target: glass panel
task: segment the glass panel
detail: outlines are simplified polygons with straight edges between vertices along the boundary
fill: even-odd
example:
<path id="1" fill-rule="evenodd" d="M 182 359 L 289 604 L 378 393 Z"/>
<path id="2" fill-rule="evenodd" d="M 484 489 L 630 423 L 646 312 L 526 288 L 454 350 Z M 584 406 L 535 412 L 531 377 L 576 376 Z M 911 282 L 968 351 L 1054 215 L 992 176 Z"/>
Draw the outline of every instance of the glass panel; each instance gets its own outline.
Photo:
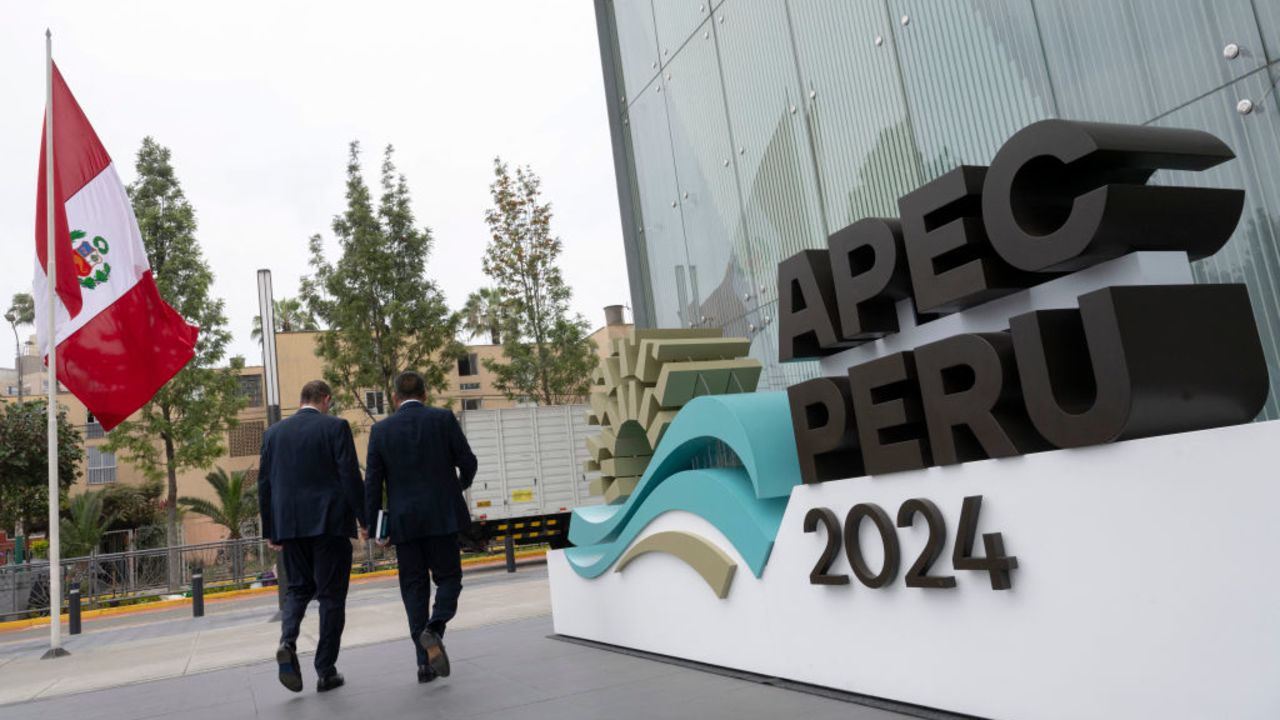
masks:
<path id="1" fill-rule="evenodd" d="M 866 3 L 829 2 L 825 0 L 796 0 L 789 5 L 803 100 L 799 107 L 816 157 L 820 205 L 830 233 L 865 217 L 898 215 L 897 198 L 919 185 L 919 161 L 904 102 L 890 25 L 883 6 Z"/>
<path id="2" fill-rule="evenodd" d="M 677 54 L 681 47 L 696 31 L 700 34 L 708 28 L 699 27 L 708 17 L 709 0 L 657 0 L 653 6 L 661 64 L 665 66 Z"/>
<path id="3" fill-rule="evenodd" d="M 743 266 L 747 254 L 735 174 L 734 150 L 727 124 L 714 37 L 697 36 L 667 65 L 664 72 L 673 152 L 689 262 L 690 302 L 698 307 L 688 321 L 718 326 L 744 314 L 747 308 L 742 298 L 752 283 Z"/>
<path id="4" fill-rule="evenodd" d="M 677 273 L 683 274 L 688 264 L 685 248 L 665 102 L 661 80 L 654 80 L 631 106 L 628 116 L 632 142 L 641 225 L 638 231 L 644 248 L 654 303 L 654 327 L 688 327 L 684 304 L 677 299 L 683 291 L 683 285 L 677 286 Z"/>
<path id="5" fill-rule="evenodd" d="M 1273 63 L 1280 60 L 1280 4 L 1272 0 L 1253 0 L 1252 4 L 1254 9 L 1257 25 L 1256 30 L 1260 36 L 1263 47 L 1255 47 L 1241 46 L 1241 55 L 1249 55 L 1255 59 L 1261 58 Z M 1223 42 L 1235 42 L 1239 44 L 1237 40 L 1227 39 Z"/>
<path id="6" fill-rule="evenodd" d="M 751 287 L 745 288 L 741 298 L 749 309 L 775 298 L 777 263 L 802 249 L 824 247 L 827 233 L 819 204 L 814 159 L 800 107 L 803 103 L 785 8 L 781 3 L 760 4 L 747 0 L 726 0 L 717 11 L 716 37 L 721 61 L 726 103 L 733 136 L 744 151 L 736 157 L 747 236 L 745 264 Z M 727 21 L 721 25 L 717 19 L 723 14 Z"/>
<path id="7" fill-rule="evenodd" d="M 658 72 L 657 39 L 650 0 L 612 0 L 612 5 L 624 85 L 628 99 L 633 100 L 638 96 Z"/>
<path id="8" fill-rule="evenodd" d="M 1275 162 L 1280 125 L 1275 113 L 1263 111 L 1241 116 L 1236 110 L 1236 101 L 1242 97 L 1263 98 L 1270 89 L 1267 73 L 1261 72 L 1244 79 L 1159 120 L 1155 125 L 1203 129 L 1219 137 L 1233 149 L 1238 158 L 1213 169 L 1202 173 L 1162 171 L 1154 176 L 1152 182 L 1158 184 L 1234 188 L 1246 190 L 1246 201 L 1241 220 L 1230 242 L 1215 255 L 1192 265 L 1196 278 L 1200 282 L 1230 283 L 1242 282 L 1247 285 L 1269 365 L 1272 392 L 1262 417 L 1273 419 L 1280 417 L 1280 171 Z"/>
<path id="9" fill-rule="evenodd" d="M 894 20 L 892 26 L 897 39 L 912 124 L 923 161 L 924 178 L 928 181 L 961 164 L 987 165 L 1007 138 L 1029 123 L 1055 115 L 1053 97 L 1036 31 L 1035 16 L 1028 0 L 993 3 L 976 0 L 923 3 L 918 0 L 894 0 L 889 3 Z"/>
<path id="10" fill-rule="evenodd" d="M 1114 122 L 1142 123 L 1259 68 L 1264 60 L 1251 0 L 1036 0 L 1035 9 L 1059 111 L 1063 117 Z M 1223 57 L 1223 49 L 1230 42 L 1244 49 L 1234 60 Z"/>

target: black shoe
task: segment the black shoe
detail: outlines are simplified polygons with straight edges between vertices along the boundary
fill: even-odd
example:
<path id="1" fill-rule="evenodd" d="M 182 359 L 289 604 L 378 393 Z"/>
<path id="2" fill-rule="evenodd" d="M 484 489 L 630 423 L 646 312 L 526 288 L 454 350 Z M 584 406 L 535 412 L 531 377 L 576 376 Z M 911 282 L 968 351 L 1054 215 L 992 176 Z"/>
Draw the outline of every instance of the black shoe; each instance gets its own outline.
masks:
<path id="1" fill-rule="evenodd" d="M 344 685 L 345 681 L 343 675 L 335 671 L 327 676 L 320 678 L 317 684 L 317 692 L 324 692 L 335 689 Z"/>
<path id="2" fill-rule="evenodd" d="M 296 693 L 303 689 L 303 682 L 295 648 L 293 644 L 283 641 L 279 646 L 276 655 L 276 659 L 279 666 L 278 677 L 281 684 L 288 689 Z"/>
<path id="3" fill-rule="evenodd" d="M 450 663 L 440 636 L 428 628 L 424 630 L 419 639 L 420 645 L 427 655 L 428 665 L 438 677 L 448 677 L 450 673 Z"/>
<path id="4" fill-rule="evenodd" d="M 427 665 L 419 665 L 417 675 L 419 684 L 429 683 L 437 678 L 437 674 Z"/>

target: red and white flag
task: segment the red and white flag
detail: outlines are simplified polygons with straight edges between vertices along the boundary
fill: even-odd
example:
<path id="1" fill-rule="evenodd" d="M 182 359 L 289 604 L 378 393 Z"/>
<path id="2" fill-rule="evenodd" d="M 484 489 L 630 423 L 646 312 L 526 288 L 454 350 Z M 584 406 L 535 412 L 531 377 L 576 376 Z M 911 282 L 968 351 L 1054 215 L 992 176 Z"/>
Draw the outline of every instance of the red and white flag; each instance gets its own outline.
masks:
<path id="1" fill-rule="evenodd" d="M 37 205 L 34 294 L 40 350 L 48 363 L 47 310 L 51 284 L 56 292 L 57 379 L 82 401 L 108 431 L 144 405 L 193 358 L 198 331 L 160 297 L 129 199 L 110 158 L 55 66 L 52 93 L 56 276 L 52 284 L 47 276 L 46 139 L 42 134 Z"/>

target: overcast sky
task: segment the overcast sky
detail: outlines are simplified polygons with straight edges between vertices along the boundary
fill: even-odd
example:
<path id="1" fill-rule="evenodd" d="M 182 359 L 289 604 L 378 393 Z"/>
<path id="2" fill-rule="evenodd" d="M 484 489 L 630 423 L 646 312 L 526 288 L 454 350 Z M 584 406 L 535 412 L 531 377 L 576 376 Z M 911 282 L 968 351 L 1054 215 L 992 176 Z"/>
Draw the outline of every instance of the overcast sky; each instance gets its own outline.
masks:
<path id="1" fill-rule="evenodd" d="M 330 259 L 337 253 L 330 222 L 344 207 L 344 172 L 348 142 L 361 141 L 366 180 L 375 189 L 382 147 L 395 144 L 399 169 L 407 176 L 418 221 L 432 228 L 436 244 L 427 272 L 443 289 L 451 307 L 459 308 L 469 292 L 485 284 L 480 262 L 488 237 L 484 221 L 493 156 L 531 166 L 542 177 L 544 198 L 553 202 L 553 231 L 565 241 L 561 264 L 574 292 L 574 306 L 595 328 L 603 323 L 603 305 L 629 303 L 593 5 L 585 0 L 452 2 L 223 2 L 6 2 L 0 26 L 0 237 L 6 271 L 0 274 L 0 300 L 6 308 L 14 292 L 30 292 L 37 165 L 44 99 L 44 28 L 52 28 L 55 60 L 127 184 L 135 178 L 134 157 L 146 134 L 171 149 L 174 167 L 199 220 L 198 241 L 216 277 L 214 294 L 226 300 L 234 353 L 260 363 L 260 350 L 248 337 L 257 308 L 255 270 L 272 268 L 276 297 L 295 295 L 308 266 L 307 238 L 318 231 L 325 236 Z M 9 353 L 0 351 L 0 366 L 10 366 Z"/>

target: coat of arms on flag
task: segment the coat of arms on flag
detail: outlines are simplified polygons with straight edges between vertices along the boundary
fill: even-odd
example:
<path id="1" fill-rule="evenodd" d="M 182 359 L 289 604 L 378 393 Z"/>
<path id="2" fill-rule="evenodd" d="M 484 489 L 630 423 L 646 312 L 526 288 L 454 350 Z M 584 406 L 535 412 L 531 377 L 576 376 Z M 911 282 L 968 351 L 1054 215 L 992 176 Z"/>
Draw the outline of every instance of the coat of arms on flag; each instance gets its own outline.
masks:
<path id="1" fill-rule="evenodd" d="M 109 244 L 102 236 L 96 236 L 90 241 L 84 240 L 87 233 L 81 230 L 72 230 L 70 235 L 75 253 L 73 260 L 79 277 L 80 286 L 92 290 L 99 284 L 108 282 L 111 270 L 110 264 L 104 260 L 109 251 Z"/>

